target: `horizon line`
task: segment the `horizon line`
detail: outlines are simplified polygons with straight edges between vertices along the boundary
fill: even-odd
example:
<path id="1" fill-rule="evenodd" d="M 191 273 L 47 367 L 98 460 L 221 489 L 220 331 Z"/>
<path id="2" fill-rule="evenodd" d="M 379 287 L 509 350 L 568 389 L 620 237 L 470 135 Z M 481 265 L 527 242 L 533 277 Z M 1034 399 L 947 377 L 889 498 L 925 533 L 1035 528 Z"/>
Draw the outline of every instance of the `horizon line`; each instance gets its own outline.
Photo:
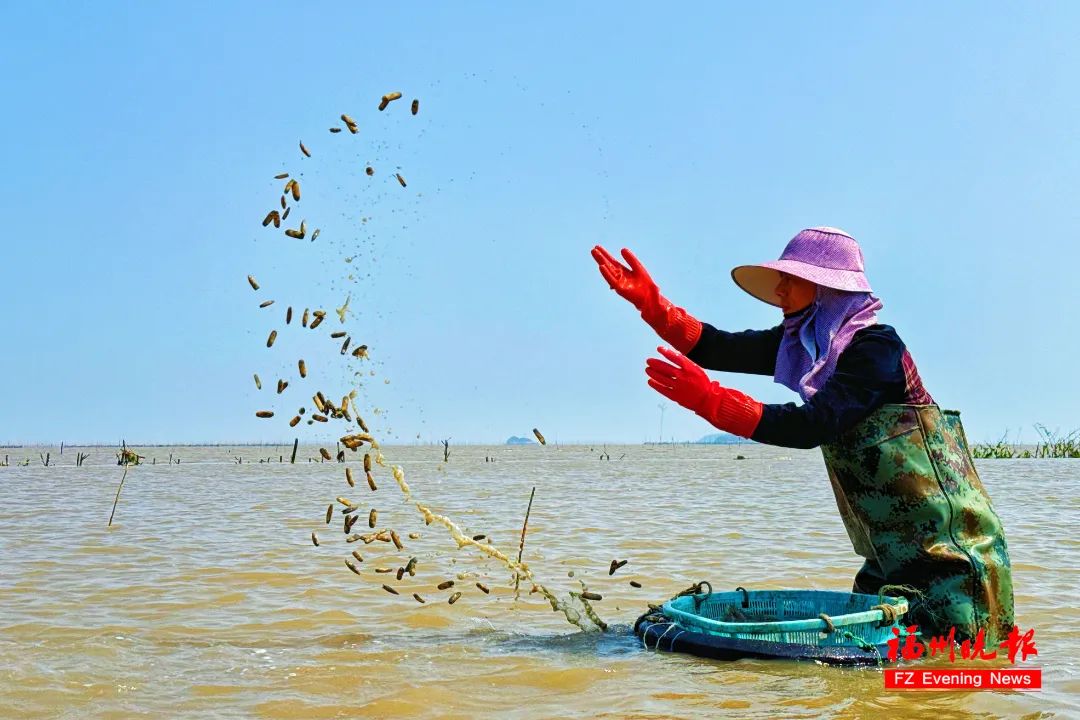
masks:
<path id="1" fill-rule="evenodd" d="M 573 440 L 569 441 L 549 440 L 546 445 L 589 445 L 593 446 L 614 445 L 729 444 L 761 444 L 751 440 L 733 436 L 732 440 L 724 442 L 704 442 L 700 440 L 671 439 L 662 441 L 650 440 Z M 271 442 L 241 441 L 231 442 L 215 441 L 170 443 L 166 442 L 128 442 L 124 440 L 123 446 L 130 447 L 291 447 L 294 441 Z M 0 443 L 0 450 L 8 449 L 61 447 L 65 448 L 121 448 L 122 444 L 118 442 L 83 442 L 71 443 L 63 442 L 36 442 Z M 509 446 L 542 445 L 531 438 L 528 443 L 493 442 L 469 440 L 450 443 L 450 447 L 459 446 Z M 415 440 L 406 442 L 379 442 L 380 446 L 429 446 L 438 447 L 442 445 L 441 441 L 422 441 Z M 310 441 L 298 444 L 302 446 L 317 446 L 326 444 L 326 441 Z"/>

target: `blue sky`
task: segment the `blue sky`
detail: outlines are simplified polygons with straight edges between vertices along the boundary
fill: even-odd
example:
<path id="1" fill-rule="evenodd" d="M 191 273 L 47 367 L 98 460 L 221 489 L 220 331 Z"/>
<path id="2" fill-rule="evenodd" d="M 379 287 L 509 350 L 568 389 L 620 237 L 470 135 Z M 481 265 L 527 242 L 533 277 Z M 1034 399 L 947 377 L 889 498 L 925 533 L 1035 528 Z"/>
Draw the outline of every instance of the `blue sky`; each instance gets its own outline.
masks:
<path id="1" fill-rule="evenodd" d="M 0 118 L 5 232 L 0 303 L 6 310 L 0 366 L 0 442 L 58 441 L 222 442 L 291 440 L 285 420 L 316 389 L 344 393 L 354 373 L 325 334 L 282 325 L 284 305 L 333 308 L 352 292 L 348 330 L 372 347 L 360 405 L 382 409 L 373 424 L 391 440 L 501 441 L 539 426 L 551 441 L 638 441 L 657 438 L 661 397 L 645 385 L 644 362 L 658 342 L 629 305 L 607 290 L 588 253 L 594 243 L 635 249 L 669 298 L 723 329 L 767 328 L 780 314 L 733 286 L 730 267 L 775 258 L 792 235 L 806 225 L 842 226 L 861 242 L 882 314 L 908 344 L 931 392 L 943 406 L 960 409 L 972 439 L 993 439 L 1039 422 L 1066 430 L 1080 427 L 1076 282 L 1080 141 L 1076 4 L 964 4 L 686 5 L 676 12 L 645 3 L 525 4 L 203 3 L 5 4 L 5 111 Z M 279 196 L 281 171 L 303 172 L 304 197 L 293 211 L 323 231 L 316 243 L 293 241 L 258 225 Z M 716 378 L 769 403 L 797 399 L 768 378 L 718 374 Z M 704 420 L 668 404 L 663 435 L 688 440 L 712 431 Z M 358 136 L 326 132 L 344 111 L 362 126 Z M 377 99 L 392 89 L 405 97 L 380 114 Z M 308 382 L 293 377 L 297 355 L 313 366 Z M 333 433 L 301 425 L 301 438 L 317 442 Z M 280 399 L 267 390 L 279 376 L 293 383 Z M 257 421 L 253 411 L 270 405 L 279 417 Z M 282 339 L 268 351 L 265 335 L 276 326 Z M 244 281 L 250 272 L 263 284 L 258 295 Z M 300 138 L 314 154 L 301 159 Z"/>

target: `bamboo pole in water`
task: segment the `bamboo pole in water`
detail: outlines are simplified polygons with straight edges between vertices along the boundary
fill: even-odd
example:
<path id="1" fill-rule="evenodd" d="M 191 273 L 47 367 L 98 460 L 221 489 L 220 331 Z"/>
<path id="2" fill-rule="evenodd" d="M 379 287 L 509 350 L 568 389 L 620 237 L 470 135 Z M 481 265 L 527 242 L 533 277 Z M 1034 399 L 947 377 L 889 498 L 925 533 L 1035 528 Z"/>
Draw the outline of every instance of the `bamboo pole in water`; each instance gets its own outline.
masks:
<path id="1" fill-rule="evenodd" d="M 120 494 L 127 474 L 128 466 L 125 465 L 124 472 L 114 500 L 114 504 L 109 518 L 108 525 L 110 528 L 114 516 Z"/>
<path id="2" fill-rule="evenodd" d="M 529 516 L 531 512 L 531 507 L 535 493 L 535 485 L 532 489 L 524 521 L 519 544 L 519 551 L 516 562 L 520 565 L 522 557 Z M 515 573 L 515 602 L 519 597 L 520 573 Z"/>

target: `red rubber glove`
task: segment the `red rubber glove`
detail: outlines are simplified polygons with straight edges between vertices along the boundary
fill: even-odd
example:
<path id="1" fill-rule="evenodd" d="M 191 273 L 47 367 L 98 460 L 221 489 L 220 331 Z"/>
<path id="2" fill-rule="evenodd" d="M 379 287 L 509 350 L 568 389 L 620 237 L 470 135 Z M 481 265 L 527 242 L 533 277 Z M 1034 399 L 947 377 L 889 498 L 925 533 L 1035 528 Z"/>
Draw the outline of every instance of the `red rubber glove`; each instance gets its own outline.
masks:
<path id="1" fill-rule="evenodd" d="M 684 355 L 664 347 L 658 347 L 658 351 L 672 363 L 653 358 L 647 360 L 646 374 L 649 378 L 648 384 L 664 396 L 693 411 L 718 428 L 745 438 L 752 436 L 761 418 L 763 407 L 761 403 L 736 390 L 725 387 L 714 381 L 710 381 L 704 370 Z"/>
<path id="2" fill-rule="evenodd" d="M 660 337 L 683 353 L 689 353 L 698 342 L 702 328 L 701 323 L 683 309 L 675 306 L 661 295 L 658 287 L 640 262 L 628 248 L 621 251 L 629 267 L 623 265 L 598 244 L 591 252 L 598 265 L 600 272 L 611 288 L 634 305 L 641 313 L 642 318 L 657 332 Z"/>

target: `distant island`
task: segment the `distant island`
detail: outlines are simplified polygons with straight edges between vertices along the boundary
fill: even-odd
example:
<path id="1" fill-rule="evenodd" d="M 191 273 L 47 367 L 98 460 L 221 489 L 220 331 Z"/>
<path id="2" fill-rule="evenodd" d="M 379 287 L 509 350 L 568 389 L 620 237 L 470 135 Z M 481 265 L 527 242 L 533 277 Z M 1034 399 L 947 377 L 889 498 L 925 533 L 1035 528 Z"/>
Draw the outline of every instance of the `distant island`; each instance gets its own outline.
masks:
<path id="1" fill-rule="evenodd" d="M 505 444 L 510 445 L 515 445 L 534 444 L 535 442 L 533 439 L 525 437 L 512 436 L 508 438 Z"/>
<path id="2" fill-rule="evenodd" d="M 728 433 L 716 433 L 703 436 L 694 444 L 739 444 L 752 443 L 753 441 Z"/>

